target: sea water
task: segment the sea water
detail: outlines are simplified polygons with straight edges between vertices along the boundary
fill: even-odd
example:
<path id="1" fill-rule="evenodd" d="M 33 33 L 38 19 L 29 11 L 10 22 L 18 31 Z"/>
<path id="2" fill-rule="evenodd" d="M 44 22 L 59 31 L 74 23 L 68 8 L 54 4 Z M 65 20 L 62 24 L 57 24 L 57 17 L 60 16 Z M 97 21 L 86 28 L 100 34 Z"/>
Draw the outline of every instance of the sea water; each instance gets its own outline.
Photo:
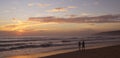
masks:
<path id="1" fill-rule="evenodd" d="M 5 37 L 0 37 L 0 58 L 5 58 L 10 56 L 23 55 L 35 54 L 36 52 L 36 54 L 39 53 L 45 53 L 53 51 L 65 50 L 69 50 L 78 49 L 78 43 L 79 41 L 83 41 L 84 39 L 85 43 L 86 49 L 90 49 L 102 47 L 115 45 L 119 45 L 120 43 L 120 36 L 99 36 L 95 35 L 97 36 L 84 36 L 86 37 L 78 36 L 71 36 L 61 37 L 57 37 L 41 36 L 15 36 L 9 37 L 11 36 Z"/>

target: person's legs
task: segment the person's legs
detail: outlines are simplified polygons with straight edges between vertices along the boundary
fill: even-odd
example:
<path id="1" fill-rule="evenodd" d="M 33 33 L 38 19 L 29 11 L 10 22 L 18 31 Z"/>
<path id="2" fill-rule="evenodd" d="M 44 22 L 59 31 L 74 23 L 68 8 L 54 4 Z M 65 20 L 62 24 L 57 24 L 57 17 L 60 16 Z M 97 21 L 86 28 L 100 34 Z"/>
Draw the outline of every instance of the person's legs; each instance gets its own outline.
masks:
<path id="1" fill-rule="evenodd" d="M 86 47 L 82 46 L 82 52 L 85 52 L 85 48 Z"/>
<path id="2" fill-rule="evenodd" d="M 83 47 L 83 51 L 85 52 L 85 47 Z"/>
<path id="3" fill-rule="evenodd" d="M 79 51 L 81 51 L 81 47 L 79 45 Z"/>

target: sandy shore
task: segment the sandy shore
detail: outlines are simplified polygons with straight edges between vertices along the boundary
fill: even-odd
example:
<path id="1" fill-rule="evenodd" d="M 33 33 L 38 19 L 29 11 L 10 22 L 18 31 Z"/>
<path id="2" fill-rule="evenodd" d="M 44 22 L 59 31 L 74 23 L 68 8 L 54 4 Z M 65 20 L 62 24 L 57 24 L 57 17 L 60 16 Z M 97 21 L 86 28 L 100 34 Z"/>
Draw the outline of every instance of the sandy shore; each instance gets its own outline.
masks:
<path id="1" fill-rule="evenodd" d="M 99 48 L 93 49 L 88 49 L 85 51 L 83 51 L 79 52 L 81 51 L 71 50 L 66 50 L 56 51 L 44 53 L 40 53 L 39 55 L 39 53 L 35 54 L 23 55 L 12 56 L 6 57 L 4 58 L 120 58 L 120 45 L 116 45 L 118 46 L 112 46 Z"/>
<path id="2" fill-rule="evenodd" d="M 86 50 L 85 52 L 81 51 L 82 52 L 78 51 L 77 51 L 66 53 L 54 55 L 45 57 L 42 57 L 43 58 L 120 58 L 120 45 L 116 45 L 118 46 L 113 46 L 101 48 L 94 49 Z M 41 58 L 41 57 L 40 57 L 40 58 Z"/>
<path id="3" fill-rule="evenodd" d="M 5 57 L 1 57 L 4 58 L 39 58 L 49 56 L 59 54 L 67 53 L 72 52 L 77 50 L 78 49 L 74 49 L 70 50 L 62 50 L 56 51 L 46 52 L 40 53 L 28 54 L 20 55 L 16 55 Z"/>

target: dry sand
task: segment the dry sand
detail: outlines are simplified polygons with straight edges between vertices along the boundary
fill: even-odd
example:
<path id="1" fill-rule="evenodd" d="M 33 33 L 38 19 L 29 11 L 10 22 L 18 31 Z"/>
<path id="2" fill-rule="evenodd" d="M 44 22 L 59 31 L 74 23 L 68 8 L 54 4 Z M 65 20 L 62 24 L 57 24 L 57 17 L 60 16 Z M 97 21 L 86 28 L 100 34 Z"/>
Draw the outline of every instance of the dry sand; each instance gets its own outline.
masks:
<path id="1" fill-rule="evenodd" d="M 80 51 L 76 51 L 67 53 L 59 54 L 45 57 L 42 58 L 120 58 L 120 45 L 118 45 L 116 46 L 104 47 L 104 48 L 90 49 L 85 51 L 81 51 L 80 53 Z"/>

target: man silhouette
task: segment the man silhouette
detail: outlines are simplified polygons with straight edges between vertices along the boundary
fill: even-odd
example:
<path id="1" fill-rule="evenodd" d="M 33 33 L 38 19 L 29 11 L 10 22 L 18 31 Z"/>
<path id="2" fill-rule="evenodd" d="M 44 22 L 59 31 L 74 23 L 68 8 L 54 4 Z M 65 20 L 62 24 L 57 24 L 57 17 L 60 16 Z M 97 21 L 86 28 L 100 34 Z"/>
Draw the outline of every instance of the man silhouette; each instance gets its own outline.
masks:
<path id="1" fill-rule="evenodd" d="M 79 51 L 81 51 L 81 42 L 79 40 L 78 44 L 79 48 Z"/>

